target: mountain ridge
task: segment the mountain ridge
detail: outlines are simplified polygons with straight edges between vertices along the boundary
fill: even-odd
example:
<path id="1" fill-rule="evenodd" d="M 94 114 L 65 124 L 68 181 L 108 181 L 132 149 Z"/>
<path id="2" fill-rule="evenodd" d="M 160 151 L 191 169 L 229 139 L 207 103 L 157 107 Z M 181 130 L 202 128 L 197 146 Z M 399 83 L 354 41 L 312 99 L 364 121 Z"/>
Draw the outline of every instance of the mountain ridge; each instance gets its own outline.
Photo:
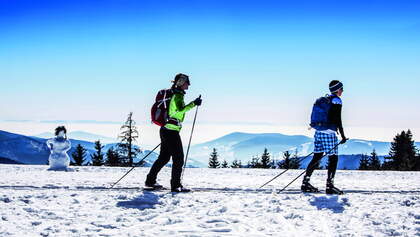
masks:
<path id="1" fill-rule="evenodd" d="M 50 151 L 46 144 L 47 139 L 33 136 L 27 136 L 0 130 L 0 156 L 1 158 L 0 163 L 5 163 L 16 162 L 20 164 L 34 164 L 36 165 L 47 164 L 50 153 Z M 95 146 L 94 142 L 73 139 L 69 139 L 71 143 L 72 147 L 67 153 L 72 161 L 71 155 L 75 150 L 77 145 L 81 144 L 87 151 L 85 163 L 91 162 L 91 156 L 95 151 Z M 158 156 L 158 153 L 154 152 L 146 159 L 145 167 L 151 166 Z M 187 167 L 196 167 L 205 165 L 191 158 L 189 166 Z M 117 143 L 111 143 L 109 144 L 104 144 L 103 154 L 106 154 L 107 150 L 116 146 Z M 143 150 L 134 161 L 137 162 L 147 154 L 150 152 L 147 150 Z"/>
<path id="2" fill-rule="evenodd" d="M 271 154 L 273 159 L 278 161 L 282 160 L 283 152 L 288 151 L 292 153 L 297 151 L 299 156 L 305 156 L 313 151 L 313 138 L 302 135 L 287 135 L 279 133 L 248 133 L 234 132 L 212 140 L 192 146 L 191 151 L 191 156 L 203 163 L 207 163 L 213 148 L 217 149 L 221 161 L 225 160 L 230 163 L 234 160 L 241 160 L 243 165 L 253 157 L 260 156 L 266 147 Z M 351 139 L 346 143 L 339 146 L 339 154 L 346 160 L 340 168 L 351 168 L 358 167 L 359 160 L 361 154 L 369 154 L 375 149 L 378 155 L 382 157 L 388 155 L 390 147 L 390 142 L 373 141 L 360 139 Z M 420 143 L 414 143 L 419 147 Z M 349 158 L 355 158 L 354 160 Z"/>

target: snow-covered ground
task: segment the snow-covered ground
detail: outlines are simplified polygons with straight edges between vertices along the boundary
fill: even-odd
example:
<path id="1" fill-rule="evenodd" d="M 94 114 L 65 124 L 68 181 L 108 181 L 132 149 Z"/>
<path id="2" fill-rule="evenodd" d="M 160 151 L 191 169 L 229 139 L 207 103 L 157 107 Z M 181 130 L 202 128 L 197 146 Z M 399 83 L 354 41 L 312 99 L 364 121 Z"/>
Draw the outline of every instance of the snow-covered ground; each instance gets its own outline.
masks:
<path id="1" fill-rule="evenodd" d="M 335 184 L 347 191 L 346 195 L 340 196 L 320 194 L 303 194 L 298 191 L 300 180 L 295 183 L 284 193 L 277 194 L 271 190 L 280 188 L 299 174 L 302 170 L 291 170 L 262 190 L 257 190 L 258 187 L 280 172 L 280 170 L 233 169 L 187 169 L 184 178 L 184 183 L 196 191 L 188 194 L 173 194 L 168 191 L 144 192 L 140 189 L 144 181 L 148 168 L 137 168 L 118 184 L 116 188 L 111 190 L 107 188 L 127 171 L 127 168 L 90 167 L 76 168 L 77 172 L 62 172 L 46 171 L 47 166 L 0 165 L 0 236 L 209 236 L 420 236 L 420 172 L 386 172 L 338 171 Z M 320 188 L 324 186 L 326 170 L 315 172 L 312 179 L 313 183 Z M 161 184 L 168 185 L 170 178 L 170 168 L 164 168 L 159 178 Z"/>

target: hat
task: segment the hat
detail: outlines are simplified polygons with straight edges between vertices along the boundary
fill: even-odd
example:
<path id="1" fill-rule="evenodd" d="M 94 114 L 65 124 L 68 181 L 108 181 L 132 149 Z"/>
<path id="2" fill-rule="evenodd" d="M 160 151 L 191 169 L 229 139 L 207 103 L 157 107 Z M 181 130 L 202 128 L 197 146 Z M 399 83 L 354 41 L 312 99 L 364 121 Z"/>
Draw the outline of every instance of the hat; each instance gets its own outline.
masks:
<path id="1" fill-rule="evenodd" d="M 343 83 L 339 81 L 332 81 L 331 83 L 330 81 L 329 89 L 331 93 L 334 93 L 343 88 Z"/>
<path id="2" fill-rule="evenodd" d="M 186 83 L 188 83 L 188 85 L 190 85 L 190 81 L 188 76 L 184 74 L 180 73 L 176 75 L 174 80 L 173 82 L 176 87 L 180 87 L 182 86 Z"/>

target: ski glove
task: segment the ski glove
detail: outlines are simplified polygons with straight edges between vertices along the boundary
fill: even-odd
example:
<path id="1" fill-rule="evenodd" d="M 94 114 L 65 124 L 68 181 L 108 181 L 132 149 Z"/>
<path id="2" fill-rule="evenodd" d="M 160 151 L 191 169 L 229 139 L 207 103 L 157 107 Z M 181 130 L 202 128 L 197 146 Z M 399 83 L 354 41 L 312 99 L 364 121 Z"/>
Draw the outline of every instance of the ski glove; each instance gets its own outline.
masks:
<path id="1" fill-rule="evenodd" d="M 196 106 L 200 106 L 202 103 L 202 99 L 199 97 L 197 98 L 193 101 Z"/>

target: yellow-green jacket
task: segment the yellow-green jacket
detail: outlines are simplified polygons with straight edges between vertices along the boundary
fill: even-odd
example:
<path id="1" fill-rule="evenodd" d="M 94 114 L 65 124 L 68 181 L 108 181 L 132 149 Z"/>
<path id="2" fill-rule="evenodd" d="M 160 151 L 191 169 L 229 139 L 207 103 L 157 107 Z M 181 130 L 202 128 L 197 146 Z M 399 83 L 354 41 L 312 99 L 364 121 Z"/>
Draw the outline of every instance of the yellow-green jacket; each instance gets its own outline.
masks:
<path id="1" fill-rule="evenodd" d="M 171 99 L 169 106 L 168 115 L 169 122 L 164 127 L 171 130 L 180 131 L 182 127 L 182 121 L 183 123 L 185 117 L 185 113 L 195 107 L 194 101 L 185 106 L 184 97 L 185 92 L 181 90 L 177 89 L 172 89 L 174 90 L 174 94 Z"/>

